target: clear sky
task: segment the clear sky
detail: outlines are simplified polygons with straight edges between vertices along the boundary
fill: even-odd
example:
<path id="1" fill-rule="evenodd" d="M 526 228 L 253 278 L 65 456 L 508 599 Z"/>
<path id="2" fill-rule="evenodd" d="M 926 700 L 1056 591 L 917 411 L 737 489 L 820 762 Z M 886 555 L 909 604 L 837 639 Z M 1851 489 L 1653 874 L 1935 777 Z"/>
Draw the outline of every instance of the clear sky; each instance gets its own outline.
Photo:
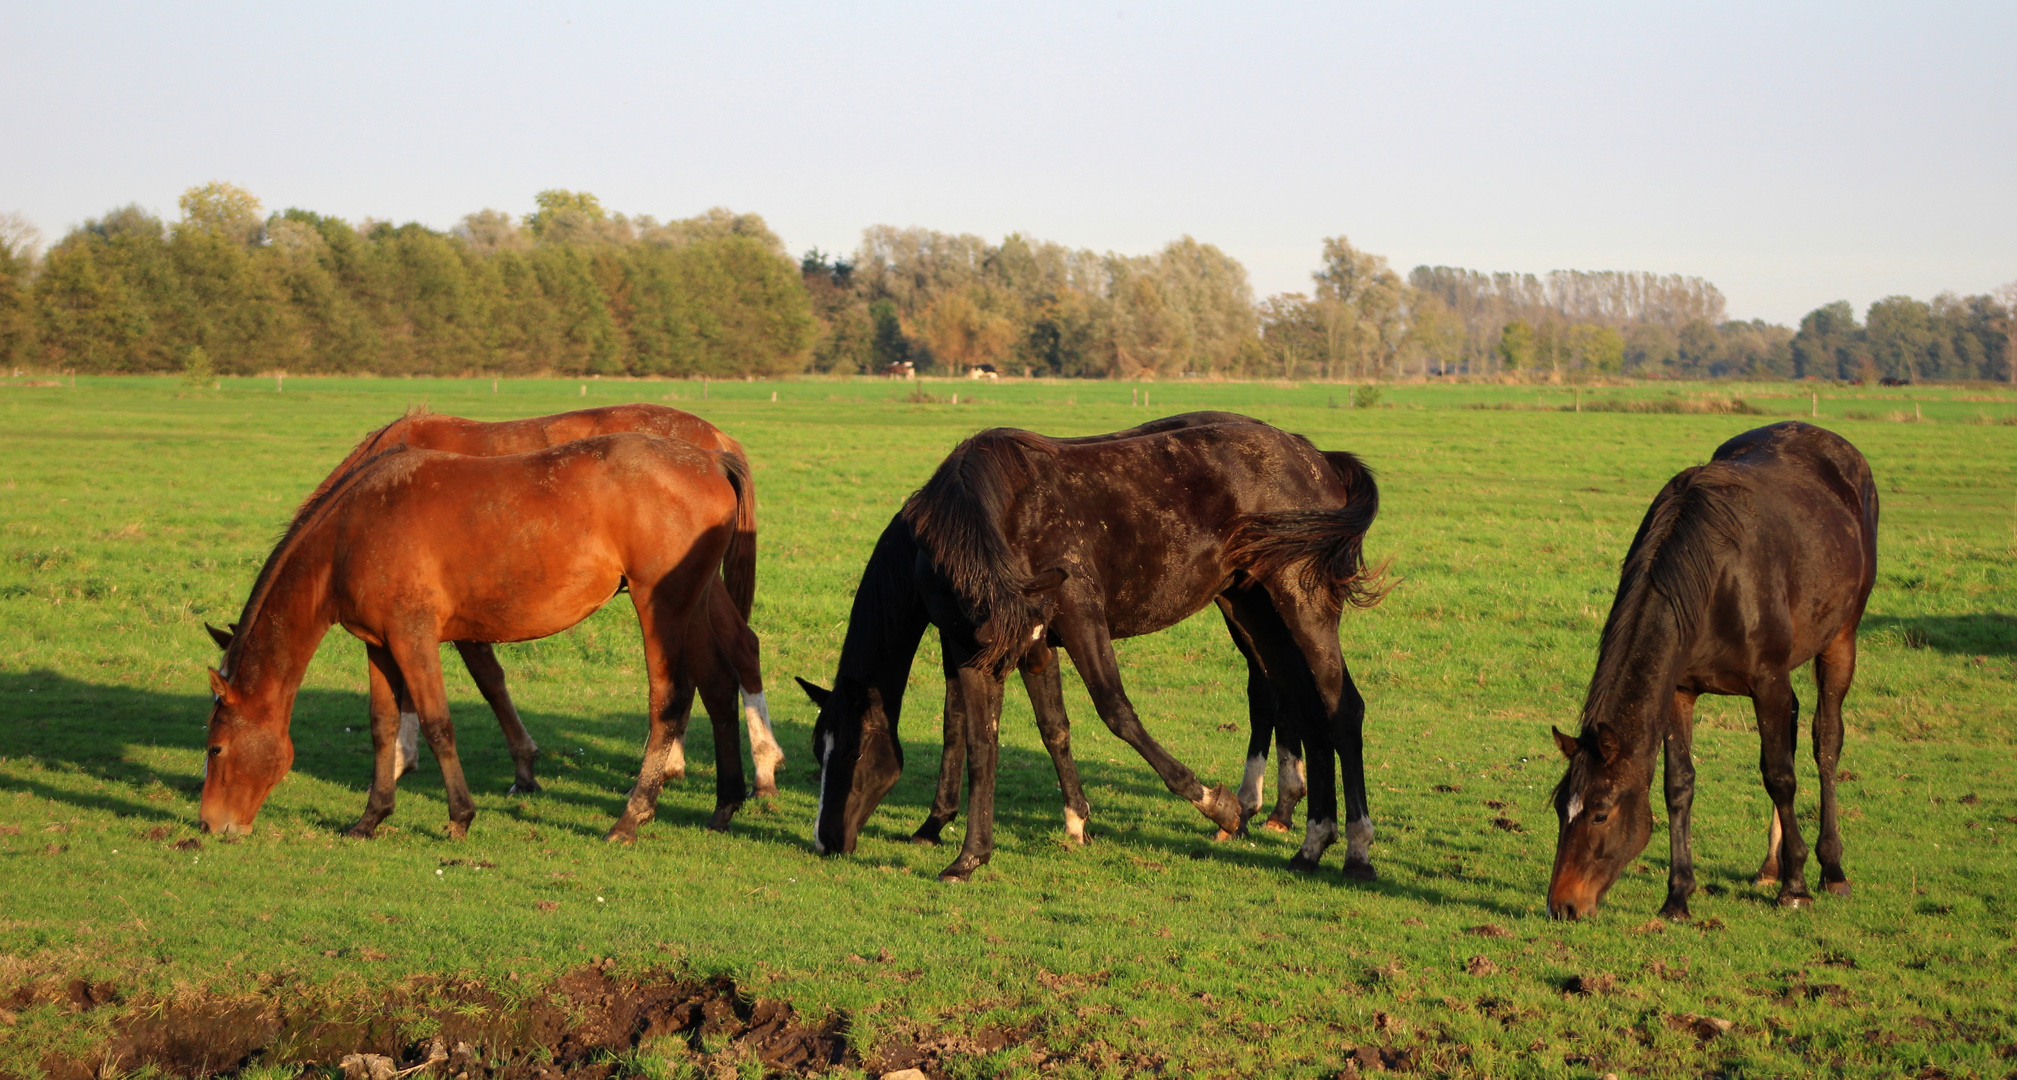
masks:
<path id="1" fill-rule="evenodd" d="M 717 204 L 762 214 L 793 250 L 852 251 L 867 224 L 917 225 L 996 238 L 1012 230 L 1081 247 L 1141 254 L 1188 233 L 1243 260 L 1259 294 L 1307 288 L 1323 236 L 1343 234 L 1402 270 L 1424 262 L 1492 270 L 1627 269 L 1704 275 L 1725 290 L 1732 315 L 1790 322 L 1825 301 L 1986 290 L 2017 277 L 2017 3 L 1923 4 L 910 4 L 49 4 L 0 2 L 0 211 L 20 211 L 52 240 L 84 219 L 133 201 L 171 218 L 182 189 L 215 178 L 246 186 L 268 205 L 447 226 L 476 208 L 525 212 L 543 187 L 591 190 L 612 210 L 683 218 Z"/>

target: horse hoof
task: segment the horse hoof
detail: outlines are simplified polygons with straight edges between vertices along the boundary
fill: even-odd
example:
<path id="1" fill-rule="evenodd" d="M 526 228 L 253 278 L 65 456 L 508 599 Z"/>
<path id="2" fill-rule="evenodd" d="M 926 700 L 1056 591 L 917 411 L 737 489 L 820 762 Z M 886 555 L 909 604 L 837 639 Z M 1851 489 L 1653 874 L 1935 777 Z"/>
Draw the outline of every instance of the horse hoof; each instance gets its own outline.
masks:
<path id="1" fill-rule="evenodd" d="M 1238 834 L 1221 829 L 1214 834 L 1213 838 L 1214 842 L 1224 842 L 1234 838 Z"/>
<path id="2" fill-rule="evenodd" d="M 706 829 L 713 832 L 724 833 L 729 831 L 734 810 L 718 811 L 706 824 Z"/>
<path id="3" fill-rule="evenodd" d="M 940 846 L 943 842 L 938 835 L 925 833 L 921 831 L 909 838 L 912 844 L 923 846 Z"/>
<path id="4" fill-rule="evenodd" d="M 1368 861 L 1354 861 L 1348 860 L 1343 866 L 1343 877 L 1347 880 L 1363 882 L 1370 882 L 1376 880 L 1376 873 L 1372 864 Z"/>
<path id="5" fill-rule="evenodd" d="M 1689 908 L 1685 903 L 1677 904 L 1670 902 L 1660 910 L 1659 916 L 1664 919 L 1675 922 L 1685 922 L 1692 921 L 1692 914 Z"/>
<path id="6" fill-rule="evenodd" d="M 1845 881 L 1827 882 L 1824 887 L 1831 895 L 1846 899 L 1852 896 L 1852 888 L 1850 882 Z"/>
<path id="7" fill-rule="evenodd" d="M 515 782 L 508 790 L 507 794 L 515 795 L 536 793 L 542 790 L 536 779 L 524 778 Z"/>
<path id="8" fill-rule="evenodd" d="M 346 831 L 343 835 L 348 838 L 364 840 L 374 839 L 376 827 L 358 824 Z"/>
<path id="9" fill-rule="evenodd" d="M 1810 896 L 1803 894 L 1780 895 L 1777 901 L 1778 905 L 1783 908 L 1798 910 L 1811 908 L 1814 899 Z"/>
<path id="10" fill-rule="evenodd" d="M 613 844 L 633 844 L 636 840 L 636 831 L 635 826 L 628 826 L 620 824 L 611 828 L 605 837 L 605 842 Z"/>
<path id="11" fill-rule="evenodd" d="M 1754 886 L 1759 887 L 1768 887 L 1780 884 L 1780 879 L 1775 875 L 1766 875 L 1761 873 L 1753 881 Z"/>
<path id="12" fill-rule="evenodd" d="M 1292 872 L 1306 876 L 1314 875 L 1318 868 L 1318 862 L 1305 856 L 1299 852 L 1288 861 L 1288 869 Z"/>
<path id="13" fill-rule="evenodd" d="M 968 882 L 970 874 L 958 872 L 949 869 L 940 873 L 937 879 L 942 883 L 951 885 L 964 884 Z"/>
<path id="14" fill-rule="evenodd" d="M 1262 828 L 1266 830 L 1278 832 L 1287 833 L 1292 831 L 1292 827 L 1289 823 L 1270 817 L 1263 824 Z"/>
<path id="15" fill-rule="evenodd" d="M 460 841 L 466 837 L 468 829 L 468 823 L 451 821 L 446 828 L 447 837 L 451 840 Z"/>
<path id="16" fill-rule="evenodd" d="M 779 790 L 776 784 L 773 782 L 768 784 L 760 783 L 755 786 L 753 792 L 756 797 L 765 799 L 774 798 L 778 795 Z"/>

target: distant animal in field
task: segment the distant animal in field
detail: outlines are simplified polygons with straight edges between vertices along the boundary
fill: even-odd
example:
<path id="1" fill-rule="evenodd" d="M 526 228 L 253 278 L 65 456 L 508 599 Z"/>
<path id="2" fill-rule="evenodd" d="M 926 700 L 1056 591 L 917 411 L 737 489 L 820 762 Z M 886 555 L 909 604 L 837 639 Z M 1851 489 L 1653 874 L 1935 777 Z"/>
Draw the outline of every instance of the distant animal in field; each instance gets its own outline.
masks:
<path id="1" fill-rule="evenodd" d="M 1264 799 L 1266 758 L 1279 733 L 1279 792 L 1276 806 L 1264 823 L 1267 828 L 1286 831 L 1292 826 L 1293 808 L 1305 793 L 1304 771 L 1299 747 L 1279 716 L 1281 705 L 1253 649 L 1228 613 L 1227 627 L 1248 668 L 1249 744 L 1239 796 L 1241 828 L 1237 833 L 1219 832 L 1219 840 L 1243 833 L 1247 822 L 1259 812 Z M 1049 640 L 1035 643 L 1017 662 L 1038 729 L 1057 773 L 1068 840 L 1083 844 L 1090 811 L 1070 748 L 1070 726 L 1064 703 L 1061 670 Z M 935 844 L 958 811 L 965 774 L 966 717 L 956 672 L 948 675 L 943 721 L 942 756 L 935 799 L 927 817 L 912 836 L 913 842 Z M 1110 434 L 1059 439 L 1060 443 L 1075 445 L 1105 442 L 1212 424 L 1263 424 L 1260 420 L 1230 412 L 1202 411 L 1163 418 Z M 914 538 L 905 530 L 892 538 L 898 543 L 911 542 L 915 559 Z M 891 557 L 900 563 L 905 557 L 899 552 Z M 1218 601 L 1223 607 L 1231 602 L 1222 596 Z"/>
<path id="2" fill-rule="evenodd" d="M 1166 629 L 1216 600 L 1258 657 L 1305 758 L 1310 798 L 1306 841 L 1290 865 L 1310 871 L 1338 834 L 1334 756 L 1345 762 L 1349 876 L 1372 877 L 1361 746 L 1364 705 L 1343 662 L 1336 633 L 1342 605 L 1375 603 L 1379 594 L 1361 547 L 1379 505 L 1373 476 L 1352 454 L 1318 452 L 1308 441 L 1257 423 L 1228 423 L 1078 444 L 1006 428 L 982 432 L 958 446 L 882 534 L 858 586 L 833 690 L 806 686 L 820 706 L 813 739 L 822 774 L 814 847 L 825 852 L 851 852 L 863 823 L 893 786 L 903 766 L 896 726 L 908 672 L 924 628 L 935 624 L 965 722 L 970 821 L 962 851 L 940 878 L 962 881 L 990 858 L 1000 702 L 1005 673 L 1040 644 L 1061 644 L 1070 654 L 1104 722 L 1148 760 L 1168 787 L 1228 833 L 1241 827 L 1240 801 L 1222 787 L 1208 788 L 1148 734 L 1123 690 L 1111 640 Z"/>
<path id="3" fill-rule="evenodd" d="M 340 625 L 366 644 L 375 762 L 370 799 L 351 835 L 370 836 L 394 807 L 396 737 L 401 701 L 410 701 L 442 771 L 453 838 L 462 836 L 476 813 L 457 757 L 439 661 L 441 641 L 509 642 L 548 637 L 580 622 L 628 585 L 642 632 L 649 690 L 650 734 L 639 779 L 610 838 L 625 839 L 654 814 L 678 704 L 696 682 L 714 723 L 717 769 L 715 828 L 724 828 L 745 794 L 733 705 L 736 675 L 711 620 L 741 621 L 734 604 L 706 603 L 742 516 L 748 465 L 741 455 L 641 433 L 592 436 L 527 454 L 475 457 L 399 445 L 363 460 L 303 505 L 257 577 L 220 666 L 209 673 L 214 694 L 200 816 L 207 832 L 244 832 L 294 757 L 289 728 L 294 697 L 316 647 L 331 625 Z"/>
<path id="4" fill-rule="evenodd" d="M 1576 737 L 1553 733 L 1569 767 L 1554 796 L 1559 822 L 1558 845 L 1547 896 L 1550 915 L 1571 919 L 1587 916 L 1648 841 L 1652 827 L 1649 793 L 1656 755 L 1664 753 L 1671 865 L 1663 916 L 1686 919 L 1695 882 L 1689 836 L 1695 775 L 1691 753 L 1694 702 L 1703 693 L 1750 696 L 1759 728 L 1761 772 L 1775 810 L 1759 884 L 1780 883 L 1779 904 L 1804 907 L 1812 902 L 1803 872 L 1807 854 L 1794 809 L 1798 705 L 1790 673 L 1813 659 L 1820 700 L 1813 719 L 1814 754 L 1820 781 L 1819 861 L 1826 890 L 1847 897 L 1835 786 L 1843 740 L 1842 704 L 1854 675 L 1857 629 L 1875 578 L 1879 498 L 1867 462 L 1853 446 L 1828 430 L 1786 421 L 1744 433 L 1719 446 L 1709 464 L 1683 470 L 1656 496 L 1627 552 Z"/>
<path id="5" fill-rule="evenodd" d="M 401 444 L 474 456 L 495 456 L 528 452 L 582 438 L 619 432 L 640 432 L 685 441 L 706 450 L 743 454 L 741 445 L 708 421 L 687 412 L 655 404 L 632 403 L 501 422 L 486 422 L 416 410 L 365 436 L 304 501 L 311 502 L 351 468 L 372 455 Z M 509 745 L 516 772 L 513 792 L 538 791 L 535 769 L 539 748 L 523 726 L 506 687 L 503 670 L 490 643 L 458 641 L 455 645 L 483 697 L 492 708 Z M 755 792 L 762 797 L 776 794 L 776 772 L 785 759 L 772 728 L 763 691 L 760 664 L 751 646 L 741 665 L 744 712 L 756 775 Z M 723 586 L 745 623 L 752 615 L 757 547 L 754 484 L 747 482 L 734 538 L 722 566 Z M 418 765 L 418 719 L 409 703 L 402 702 L 400 731 L 396 746 L 396 776 L 412 772 Z M 683 723 L 668 753 L 667 776 L 676 779 L 685 775 Z M 220 646 L 228 648 L 229 633 L 213 627 L 207 629 Z"/>

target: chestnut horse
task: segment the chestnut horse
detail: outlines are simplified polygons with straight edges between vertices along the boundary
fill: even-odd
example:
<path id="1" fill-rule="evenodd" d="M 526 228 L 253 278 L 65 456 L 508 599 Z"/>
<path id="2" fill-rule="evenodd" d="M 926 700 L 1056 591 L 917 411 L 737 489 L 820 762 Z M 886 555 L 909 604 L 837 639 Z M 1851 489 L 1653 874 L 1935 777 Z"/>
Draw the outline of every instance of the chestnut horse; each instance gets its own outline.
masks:
<path id="1" fill-rule="evenodd" d="M 344 473 L 299 510 L 257 577 L 220 668 L 209 672 L 215 695 L 200 818 L 206 831 L 245 832 L 268 794 L 293 763 L 288 728 L 295 694 L 313 652 L 330 626 L 339 624 L 366 643 L 376 761 L 371 796 L 352 835 L 369 836 L 393 808 L 399 702 L 410 700 L 443 773 L 453 838 L 463 836 L 475 812 L 455 750 L 437 646 L 444 640 L 491 642 L 531 640 L 566 630 L 602 606 L 627 582 L 643 633 L 652 727 L 639 779 L 611 837 L 623 839 L 653 812 L 682 681 L 700 674 L 702 695 L 716 698 L 735 681 L 728 664 L 704 662 L 718 651 L 703 630 L 714 615 L 740 622 L 733 605 L 704 605 L 741 516 L 748 465 L 739 454 L 705 451 L 681 441 L 628 432 L 593 437 L 518 456 L 476 457 L 395 445 Z M 715 827 L 724 827 L 744 795 L 740 748 L 732 708 L 712 709 L 718 769 Z"/>
<path id="2" fill-rule="evenodd" d="M 1779 904 L 1798 907 L 1812 903 L 1802 872 L 1807 855 L 1794 810 L 1798 705 L 1790 673 L 1813 659 L 1820 700 L 1812 724 L 1820 787 L 1819 858 L 1827 891 L 1847 897 L 1835 784 L 1843 738 L 1842 702 L 1854 675 L 1857 629 L 1875 578 L 1878 496 L 1867 462 L 1850 443 L 1829 431 L 1800 422 L 1783 422 L 1741 434 L 1718 447 L 1709 464 L 1681 471 L 1655 498 L 1627 552 L 1576 738 L 1554 731 L 1569 768 L 1553 795 L 1561 828 L 1547 899 L 1551 916 L 1572 919 L 1591 914 L 1624 868 L 1647 844 L 1652 826 L 1649 793 L 1656 754 L 1664 753 L 1671 861 L 1664 917 L 1687 918 L 1695 883 L 1689 839 L 1695 773 L 1691 758 L 1693 703 L 1703 693 L 1750 696 L 1758 723 L 1763 781 L 1776 809 L 1761 884 L 1780 881 Z"/>
<path id="3" fill-rule="evenodd" d="M 1379 597 L 1361 557 L 1362 538 L 1378 510 L 1372 475 L 1351 454 L 1318 452 L 1308 441 L 1260 424 L 1227 422 L 1122 439 L 1067 442 L 1007 428 L 983 432 L 957 447 L 878 540 L 856 594 L 833 691 L 808 687 L 822 703 L 813 738 L 822 774 L 814 846 L 824 852 L 852 851 L 862 824 L 894 784 L 903 764 L 896 729 L 907 674 L 925 625 L 935 623 L 965 718 L 971 820 L 961 854 L 940 876 L 962 881 L 991 857 L 994 775 L 1003 676 L 1038 644 L 1061 644 L 1071 655 L 1105 723 L 1147 759 L 1169 787 L 1229 833 L 1241 825 L 1240 803 L 1222 787 L 1207 788 L 1147 733 L 1122 689 L 1111 640 L 1167 628 L 1224 595 L 1229 616 L 1256 651 L 1306 757 L 1311 801 L 1306 841 L 1291 865 L 1309 871 L 1337 836 L 1334 754 L 1345 760 L 1348 846 L 1346 873 L 1372 876 L 1360 745 L 1363 704 L 1338 651 L 1337 626 L 1342 603 L 1371 604 Z"/>
<path id="4" fill-rule="evenodd" d="M 685 441 L 706 450 L 743 454 L 740 444 L 700 416 L 654 404 L 634 403 L 503 422 L 484 422 L 415 410 L 365 437 L 304 501 L 311 502 L 346 472 L 370 456 L 398 444 L 475 456 L 495 456 L 527 452 L 594 435 L 633 431 Z M 507 689 L 503 670 L 490 643 L 457 641 L 455 646 L 484 698 L 492 708 L 509 745 L 516 772 L 512 792 L 538 791 L 535 769 L 538 747 L 522 724 Z M 769 719 L 752 635 L 737 666 L 756 775 L 755 793 L 765 796 L 776 794 L 776 770 L 785 760 Z M 727 593 L 745 623 L 751 615 L 755 583 L 756 533 L 754 486 L 746 484 L 735 535 L 722 570 Z M 418 765 L 418 717 L 403 701 L 394 768 L 397 776 L 413 771 Z M 685 771 L 682 721 L 668 752 L 667 776 L 677 780 Z M 206 627 L 222 648 L 228 648 L 230 632 Z"/>
<path id="5" fill-rule="evenodd" d="M 1239 796 L 1242 829 L 1259 812 L 1264 798 L 1266 757 L 1280 729 L 1280 790 L 1276 806 L 1264 824 L 1269 830 L 1288 831 L 1295 805 L 1305 793 L 1303 764 L 1290 733 L 1278 723 L 1280 704 L 1253 649 L 1227 609 L 1224 613 L 1229 632 L 1248 667 L 1249 744 Z M 1073 844 L 1085 843 L 1090 810 L 1070 749 L 1070 723 L 1064 704 L 1061 671 L 1048 641 L 1034 643 L 1017 663 L 1039 731 L 1056 772 L 1063 800 L 1067 839 Z M 913 843 L 939 844 L 942 829 L 957 816 L 964 777 L 966 721 L 956 672 L 947 673 L 941 762 L 935 798 L 927 817 L 912 836 Z M 1076 445 L 1110 441 L 1212 424 L 1263 424 L 1254 418 L 1230 412 L 1203 411 L 1166 417 L 1111 434 L 1057 439 L 1062 444 Z M 818 701 L 822 697 L 817 688 L 801 679 L 799 683 Z M 1237 835 L 1220 830 L 1218 840 Z"/>

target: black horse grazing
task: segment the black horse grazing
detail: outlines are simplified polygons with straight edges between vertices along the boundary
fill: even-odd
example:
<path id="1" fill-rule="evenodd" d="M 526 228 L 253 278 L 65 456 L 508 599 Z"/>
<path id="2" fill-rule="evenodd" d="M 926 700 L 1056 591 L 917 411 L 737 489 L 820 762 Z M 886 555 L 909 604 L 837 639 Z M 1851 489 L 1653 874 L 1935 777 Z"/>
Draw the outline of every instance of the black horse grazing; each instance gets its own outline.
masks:
<path id="1" fill-rule="evenodd" d="M 1301 755 L 1290 732 L 1279 722 L 1280 703 L 1251 645 L 1243 638 L 1228 609 L 1225 616 L 1229 631 L 1247 664 L 1250 737 L 1242 784 L 1238 794 L 1242 826 L 1259 811 L 1264 798 L 1266 758 L 1280 728 L 1280 788 L 1276 806 L 1264 824 L 1267 828 L 1288 831 L 1295 805 L 1306 792 Z M 1017 662 L 1039 731 L 1058 774 L 1068 842 L 1084 843 L 1090 812 L 1070 749 L 1070 725 L 1063 698 L 1061 670 L 1048 640 L 1034 644 Z M 928 816 L 912 836 L 913 842 L 938 844 L 943 828 L 957 816 L 964 777 L 966 720 L 956 672 L 948 670 L 941 763 L 936 794 Z M 1215 424 L 1263 424 L 1258 419 L 1230 412 L 1202 411 L 1158 419 L 1115 433 L 1056 440 L 1071 445 L 1104 442 Z M 1224 610 L 1230 601 L 1222 596 L 1217 600 Z M 1220 831 L 1219 840 L 1236 835 Z"/>
<path id="2" fill-rule="evenodd" d="M 1006 428 L 983 432 L 957 447 L 880 538 L 858 589 L 833 692 L 807 687 L 821 705 L 813 740 L 822 775 L 815 844 L 822 851 L 851 851 L 860 827 L 898 778 L 903 762 L 895 728 L 909 667 L 926 622 L 936 625 L 964 719 L 972 819 L 961 854 L 940 877 L 963 881 L 991 855 L 993 789 L 1004 673 L 1040 645 L 1060 644 L 1070 653 L 1105 723 L 1147 759 L 1169 787 L 1229 833 L 1241 825 L 1240 805 L 1224 788 L 1208 788 L 1148 735 L 1122 689 L 1111 640 L 1166 629 L 1218 598 L 1282 703 L 1283 727 L 1305 751 L 1310 797 L 1308 836 L 1292 865 L 1309 871 L 1337 835 L 1334 753 L 1346 763 L 1348 875 L 1372 876 L 1360 743 L 1363 703 L 1338 652 L 1337 625 L 1342 603 L 1371 604 L 1380 596 L 1362 559 L 1361 542 L 1377 511 L 1377 489 L 1369 471 L 1351 454 L 1318 452 L 1307 440 L 1255 423 L 1216 423 L 1134 437 L 1073 443 Z"/>
<path id="3" fill-rule="evenodd" d="M 1813 658 L 1820 697 L 1812 735 L 1821 788 L 1819 857 L 1827 890 L 1848 896 L 1837 815 L 1836 776 L 1843 737 L 1842 702 L 1853 678 L 1857 630 L 1875 575 L 1878 499 L 1869 467 L 1857 449 L 1831 431 L 1788 421 L 1739 435 L 1718 448 L 1709 464 L 1678 473 L 1655 498 L 1625 558 L 1617 595 L 1607 621 L 1578 736 L 1554 735 L 1570 766 L 1554 797 L 1561 825 L 1547 902 L 1551 916 L 1574 919 L 1591 913 L 1628 863 L 1646 847 L 1651 829 L 1649 793 L 1656 753 L 1663 749 L 1672 864 L 1663 916 L 1686 919 L 1695 885 L 1689 839 L 1694 777 L 1691 755 L 1693 702 L 1702 693 L 1750 696 L 1759 726 L 1763 780 L 1776 809 L 1770 851 L 1759 881 L 1780 880 L 1779 904 L 1804 907 L 1812 902 L 1802 873 L 1807 854 L 1794 813 L 1797 703 L 1789 673 Z"/>

